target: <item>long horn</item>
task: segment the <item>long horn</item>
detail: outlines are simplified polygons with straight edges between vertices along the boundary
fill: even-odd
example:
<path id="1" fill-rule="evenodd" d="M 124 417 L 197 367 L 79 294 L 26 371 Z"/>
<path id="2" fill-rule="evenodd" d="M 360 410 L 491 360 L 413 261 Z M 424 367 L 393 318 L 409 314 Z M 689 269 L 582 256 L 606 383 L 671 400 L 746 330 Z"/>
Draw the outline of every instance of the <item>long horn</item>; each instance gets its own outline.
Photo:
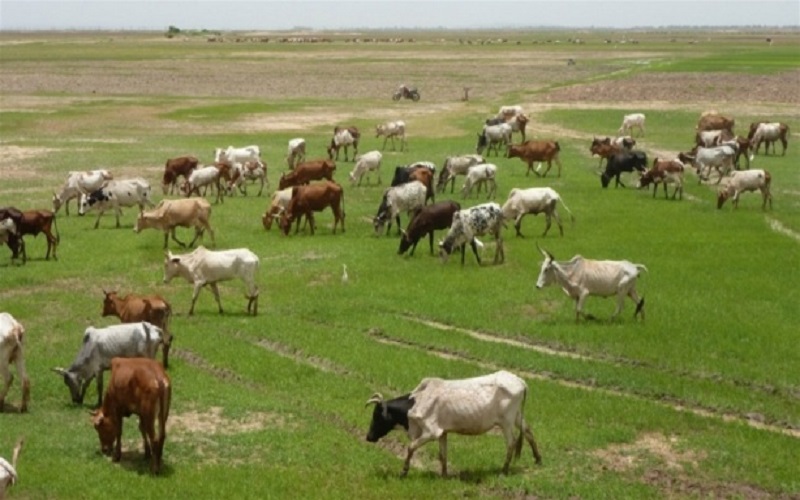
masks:
<path id="1" fill-rule="evenodd" d="M 61 375 L 64 375 L 68 372 L 64 369 L 59 367 L 54 367 L 56 368 L 52 368 L 52 372 L 53 371 Z"/>
<path id="2" fill-rule="evenodd" d="M 380 393 L 376 393 L 371 396 L 371 398 L 366 402 L 365 406 L 367 406 L 371 404 L 381 404 L 385 401 L 383 397 Z"/>
<path id="3" fill-rule="evenodd" d="M 538 242 L 537 240 L 536 245 L 537 248 L 544 257 L 548 257 L 548 252 L 547 252 L 541 248 L 538 244 Z"/>

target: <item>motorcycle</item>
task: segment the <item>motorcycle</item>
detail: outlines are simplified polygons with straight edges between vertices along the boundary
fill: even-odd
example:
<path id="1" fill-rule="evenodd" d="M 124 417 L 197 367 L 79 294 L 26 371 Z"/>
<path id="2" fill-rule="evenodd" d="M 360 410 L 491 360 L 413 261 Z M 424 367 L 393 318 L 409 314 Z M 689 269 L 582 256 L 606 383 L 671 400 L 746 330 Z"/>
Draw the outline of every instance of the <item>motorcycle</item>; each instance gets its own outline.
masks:
<path id="1" fill-rule="evenodd" d="M 420 96 L 419 92 L 416 88 L 412 87 L 401 86 L 394 92 L 392 98 L 394 101 L 398 101 L 402 98 L 410 99 L 415 102 L 420 100 Z"/>

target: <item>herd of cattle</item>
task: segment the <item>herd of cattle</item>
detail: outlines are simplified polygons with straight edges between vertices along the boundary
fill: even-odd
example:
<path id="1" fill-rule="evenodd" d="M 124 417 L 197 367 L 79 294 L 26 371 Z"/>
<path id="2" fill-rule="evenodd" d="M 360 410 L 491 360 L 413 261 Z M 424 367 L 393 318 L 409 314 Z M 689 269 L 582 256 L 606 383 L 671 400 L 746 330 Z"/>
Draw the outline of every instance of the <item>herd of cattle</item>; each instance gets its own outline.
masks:
<path id="1" fill-rule="evenodd" d="M 396 167 L 390 186 L 384 190 L 373 223 L 375 234 L 389 234 L 394 220 L 399 241 L 398 254 L 413 254 L 419 241 L 428 235 L 431 256 L 434 252 L 434 231 L 448 230 L 438 246 L 442 261 L 459 248 L 463 266 L 468 243 L 480 265 L 481 236 L 492 235 L 496 241 L 495 264 L 505 260 L 502 231 L 511 220 L 519 237 L 524 215 L 545 213 L 547 235 L 554 217 L 562 237 L 564 230 L 557 208 L 559 202 L 575 221 L 558 192 L 550 187 L 513 188 L 503 206 L 492 201 L 463 209 L 458 201 L 435 201 L 436 194 L 453 193 L 457 176 L 463 176 L 462 198 L 485 189 L 487 198 L 495 197 L 498 168 L 481 156 L 504 149 L 506 158 L 518 158 L 528 165 L 526 172 L 545 178 L 554 160 L 561 177 L 560 145 L 554 140 L 524 140 L 528 119 L 519 106 L 505 106 L 483 125 L 474 154 L 448 157 L 437 175 L 437 165 L 426 160 Z M 77 198 L 79 214 L 97 210 L 96 229 L 105 210 L 114 210 L 117 228 L 123 206 L 140 208 L 133 230 L 156 229 L 164 232 L 164 249 L 168 249 L 169 237 L 184 248 L 175 231 L 180 227 L 195 229 L 190 247 L 207 232 L 216 246 L 211 223 L 211 204 L 205 197 L 210 187 L 218 204 L 238 191 L 246 195 L 247 181 L 260 183 L 259 196 L 267 183 L 267 168 L 258 146 L 230 147 L 214 151 L 214 164 L 202 167 L 197 157 L 187 156 L 167 160 L 161 182 L 164 195 L 183 193 L 183 197 L 153 203 L 150 184 L 144 178 L 116 179 L 107 169 L 70 173 L 60 191 L 53 193 L 53 210 L 0 208 L 0 241 L 11 249 L 13 261 L 27 258 L 23 236 L 43 233 L 48 241 L 46 260 L 55 255 L 60 240 L 55 213 Z M 122 417 L 138 414 L 145 452 L 154 473 L 160 470 L 171 395 L 170 379 L 165 371 L 172 339 L 170 324 L 172 306 L 162 296 L 129 294 L 123 298 L 113 291 L 104 293 L 103 316 L 116 315 L 122 324 L 103 328 L 87 327 L 77 356 L 69 368 L 54 368 L 68 386 L 73 402 L 81 404 L 90 381 L 97 379 L 98 409 L 92 417 L 103 451 L 120 460 Z M 406 474 L 414 451 L 428 441 L 439 439 L 442 474 L 446 474 L 446 433 L 481 434 L 499 425 L 507 444 L 504 472 L 526 438 L 538 463 L 542 460 L 532 433 L 523 418 L 527 387 L 522 379 L 503 371 L 486 376 L 457 381 L 426 378 L 409 394 L 387 401 L 378 393 L 367 402 L 375 406 L 367 440 L 375 442 L 397 426 L 405 428 L 411 440 L 403 470 Z M 727 174 L 731 177 L 718 193 L 718 209 L 731 197 L 736 208 L 741 192 L 761 190 L 764 209 L 770 198 L 771 173 L 748 167 L 763 142 L 767 153 L 780 140 L 785 155 L 789 127 L 782 123 L 753 122 L 746 138 L 733 134 L 734 120 L 709 111 L 697 122 L 695 147 L 671 159 L 655 158 L 651 166 L 631 135 L 593 139 L 589 151 L 606 163 L 599 178 L 604 189 L 613 178 L 619 187 L 622 173 L 638 171 L 638 188 L 661 185 L 667 198 L 667 183 L 675 186 L 672 198 L 683 196 L 684 170 L 690 165 L 702 181 L 716 169 L 718 185 Z M 344 188 L 333 180 L 341 148 L 348 162 L 352 146 L 354 167 L 348 178 L 354 187 L 373 174 L 380 185 L 383 154 L 377 150 L 358 155 L 360 133 L 357 127 L 335 127 L 325 159 L 306 160 L 306 142 L 301 137 L 289 141 L 285 158 L 288 169 L 282 175 L 261 222 L 267 231 L 275 221 L 286 236 L 304 220 L 312 235 L 316 230 L 315 214 L 330 207 L 334 215 L 333 233 L 345 229 Z M 635 315 L 644 317 L 644 300 L 634 288 L 644 265 L 625 261 L 597 261 L 577 255 L 568 261 L 557 261 L 549 251 L 539 248 L 544 258 L 536 284 L 538 289 L 552 284 L 561 287 L 575 302 L 576 320 L 586 316 L 582 308 L 588 296 L 617 297 L 616 318 L 627 296 L 636 304 Z M 188 254 L 165 253 L 164 282 L 180 276 L 194 286 L 189 315 L 193 313 L 200 290 L 208 284 L 222 313 L 217 282 L 240 278 L 247 288 L 247 312 L 257 315 L 259 257 L 249 249 L 210 250 L 200 246 Z M 12 381 L 10 365 L 15 365 L 22 387 L 21 412 L 28 409 L 30 389 L 23 353 L 25 328 L 11 314 L 0 312 L 0 374 L 3 378 L 0 412 Z M 376 126 L 376 138 L 384 137 L 383 148 L 399 139 L 401 151 L 408 151 L 405 122 L 395 121 Z M 619 134 L 638 131 L 639 138 L 645 134 L 645 114 L 625 115 Z M 103 394 L 103 372 L 112 369 L 108 390 Z M 411 216 L 406 229 L 401 228 L 400 214 Z M 159 348 L 163 351 L 163 365 L 153 361 Z M 739 158 L 745 157 L 748 170 L 739 170 Z M 512 142 L 513 132 L 522 135 L 519 145 Z"/>

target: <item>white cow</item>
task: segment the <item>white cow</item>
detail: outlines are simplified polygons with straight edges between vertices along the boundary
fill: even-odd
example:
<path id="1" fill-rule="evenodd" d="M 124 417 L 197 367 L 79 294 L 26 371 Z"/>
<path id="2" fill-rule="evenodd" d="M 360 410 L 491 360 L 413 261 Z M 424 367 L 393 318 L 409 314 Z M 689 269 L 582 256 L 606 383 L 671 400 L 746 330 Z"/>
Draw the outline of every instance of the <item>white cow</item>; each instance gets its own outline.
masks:
<path id="1" fill-rule="evenodd" d="M 583 308 L 586 298 L 590 295 L 605 297 L 617 296 L 617 307 L 612 320 L 622 311 L 625 297 L 629 296 L 636 304 L 635 319 L 640 312 L 644 321 L 644 298 L 639 298 L 635 288 L 637 278 L 641 270 L 648 271 L 644 265 L 632 263 L 628 261 L 593 260 L 577 255 L 568 261 L 556 261 L 552 254 L 544 250 L 539 249 L 545 258 L 536 283 L 537 290 L 552 284 L 560 285 L 566 294 L 576 301 L 576 322 L 583 315 L 589 319 L 593 319 L 592 315 L 584 315 Z"/>
<path id="2" fill-rule="evenodd" d="M 770 192 L 771 176 L 769 172 L 764 170 L 756 169 L 754 170 L 734 171 L 726 187 L 718 191 L 718 209 L 722 208 L 723 205 L 727 199 L 732 198 L 734 209 L 738 207 L 739 196 L 743 192 L 753 191 L 757 190 L 761 191 L 763 200 L 762 205 L 762 210 L 766 208 L 767 201 L 772 209 L 772 197 Z"/>
<path id="3" fill-rule="evenodd" d="M 239 163 L 245 163 L 249 161 L 260 163 L 261 161 L 261 154 L 260 147 L 256 145 L 250 145 L 248 146 L 238 148 L 230 146 L 226 149 L 216 148 L 214 152 L 215 163 L 225 162 L 230 164 Z"/>
<path id="4" fill-rule="evenodd" d="M 487 156 L 494 149 L 496 155 L 499 154 L 498 146 L 505 146 L 511 143 L 512 126 L 507 123 L 493 125 L 484 125 L 482 132 L 478 134 L 478 140 L 476 148 L 476 153 L 480 155 L 487 148 Z"/>
<path id="5" fill-rule="evenodd" d="M 167 283 L 177 275 L 194 285 L 194 289 L 191 306 L 188 314 L 192 315 L 200 290 L 207 285 L 211 287 L 221 314 L 223 310 L 219 297 L 218 282 L 239 278 L 244 282 L 247 288 L 248 305 L 247 309 L 248 313 L 257 314 L 258 299 L 259 291 L 256 282 L 259 265 L 259 259 L 257 255 L 245 248 L 217 251 L 212 251 L 200 246 L 191 253 L 180 255 L 167 252 L 164 264 L 164 282 Z"/>
<path id="6" fill-rule="evenodd" d="M 765 155 L 769 153 L 769 144 L 772 143 L 773 153 L 775 155 L 775 142 L 780 140 L 782 144 L 782 155 L 785 155 L 788 142 L 788 136 L 789 128 L 786 124 L 777 122 L 758 124 L 751 140 L 751 145 L 756 155 L 762 142 L 765 142 Z"/>
<path id="7" fill-rule="evenodd" d="M 473 187 L 477 185 L 479 190 L 481 185 L 487 184 L 487 199 L 492 198 L 495 194 L 497 186 L 495 181 L 497 170 L 497 165 L 489 163 L 482 163 L 469 167 L 464 185 L 462 187 L 462 195 L 465 199 L 470 195 Z"/>
<path id="8" fill-rule="evenodd" d="M 357 154 L 358 142 L 358 136 L 354 135 L 355 129 L 340 127 L 335 127 L 333 136 L 329 147 L 328 148 L 329 159 L 338 161 L 340 148 L 344 148 L 345 154 L 345 161 L 348 161 L 348 151 L 351 144 L 354 148 L 354 161 Z"/>
<path id="9" fill-rule="evenodd" d="M 380 234 L 384 225 L 388 222 L 386 229 L 387 236 L 390 231 L 393 218 L 397 223 L 398 236 L 400 234 L 401 226 L 399 214 L 404 211 L 411 213 L 425 206 L 427 194 L 427 187 L 420 181 L 415 180 L 413 181 L 388 188 L 384 193 L 383 197 L 376 216 L 373 220 L 373 224 L 376 234 Z"/>
<path id="10" fill-rule="evenodd" d="M 113 175 L 107 169 L 99 169 L 86 172 L 82 171 L 73 171 L 69 172 L 68 176 L 59 194 L 53 191 L 53 210 L 56 214 L 61 206 L 65 206 L 66 214 L 69 215 L 69 201 L 73 199 L 79 199 L 81 195 L 91 193 L 101 188 L 109 181 L 113 179 Z"/>
<path id="11" fill-rule="evenodd" d="M 236 187 L 242 194 L 247 195 L 246 181 L 260 181 L 260 186 L 258 196 L 261 196 L 265 183 L 269 189 L 269 183 L 266 170 L 266 164 L 262 162 L 248 162 L 243 164 L 236 162 L 233 166 L 231 178 L 228 184 L 228 189 L 229 193 L 233 194 L 233 188 Z"/>
<path id="12" fill-rule="evenodd" d="M 485 234 L 492 234 L 496 241 L 496 249 L 493 263 L 498 264 L 504 262 L 504 251 L 502 237 L 502 230 L 504 223 L 504 219 L 500 205 L 494 202 L 490 202 L 456 212 L 453 216 L 453 221 L 446 237 L 439 243 L 440 251 L 440 256 L 445 263 L 455 248 L 461 248 L 461 262 L 463 267 L 465 259 L 465 245 L 469 242 L 479 265 L 481 264 L 481 259 L 478 253 L 478 246 L 482 247 L 482 243 L 476 238 Z"/>
<path id="13" fill-rule="evenodd" d="M 504 105 L 500 107 L 496 117 L 502 119 L 506 121 L 518 115 L 524 114 L 522 106 L 518 105 Z"/>
<path id="14" fill-rule="evenodd" d="M 349 176 L 351 183 L 355 184 L 357 180 L 360 187 L 364 174 L 368 176 L 370 172 L 376 172 L 378 178 L 377 183 L 381 184 L 380 168 L 382 159 L 382 155 L 380 151 L 374 150 L 361 155 L 356 158 L 356 163 Z M 369 186 L 369 177 L 367 182 Z"/>
<path id="15" fill-rule="evenodd" d="M 429 441 L 438 440 L 442 476 L 447 476 L 447 433 L 467 435 L 481 435 L 499 426 L 506 443 L 506 455 L 502 472 L 507 475 L 512 458 L 520 456 L 524 436 L 529 444 L 537 464 L 541 464 L 541 457 L 531 429 L 524 417 L 528 388 L 524 380 L 509 372 L 502 370 L 491 374 L 467 379 L 449 380 L 438 378 L 426 378 L 409 394 L 387 401 L 377 392 L 367 401 L 367 405 L 376 404 L 366 440 L 375 442 L 398 426 L 406 429 L 410 441 L 402 473 L 403 477 L 407 474 L 414 452 Z"/>
<path id="16" fill-rule="evenodd" d="M 515 188 L 510 191 L 508 198 L 502 207 L 503 219 L 515 221 L 516 235 L 522 237 L 521 228 L 521 222 L 524 216 L 528 214 L 538 215 L 540 213 L 544 213 L 546 217 L 546 227 L 542 237 L 546 236 L 551 226 L 551 217 L 555 218 L 562 237 L 563 235 L 563 227 L 557 209 L 557 204 L 559 200 L 569 214 L 574 224 L 574 217 L 559 195 L 554 189 L 547 187 L 521 189 Z"/>
<path id="17" fill-rule="evenodd" d="M 485 163 L 484 157 L 477 154 L 469 154 L 465 155 L 446 157 L 443 167 L 438 179 L 437 186 L 437 191 L 442 192 L 446 189 L 447 182 L 451 182 L 451 193 L 454 191 L 455 177 L 459 175 L 466 175 L 470 166 Z"/>
<path id="18" fill-rule="evenodd" d="M 8 241 L 10 236 L 17 234 L 16 224 L 15 224 L 13 219 L 9 218 L 0 220 L 0 245 L 6 244 Z"/>
<path id="19" fill-rule="evenodd" d="M 11 463 L 0 456 L 0 500 L 4 498 L 8 487 L 14 485 L 18 479 L 18 476 L 16 470 L 19 454 L 23 445 L 24 441 L 21 437 L 18 441 L 13 451 Z"/>
<path id="20" fill-rule="evenodd" d="M 295 138 L 288 141 L 286 161 L 290 170 L 293 170 L 295 165 L 305 160 L 306 146 L 306 141 L 302 138 Z"/>
<path id="21" fill-rule="evenodd" d="M 12 315 L 6 312 L 0 312 L 0 375 L 2 379 L 2 389 L 0 389 L 0 414 L 3 410 L 5 398 L 10 388 L 13 378 L 9 366 L 14 364 L 22 386 L 22 400 L 19 411 L 26 413 L 30 397 L 30 382 L 25 368 L 24 349 L 24 339 L 25 329 Z"/>
<path id="22" fill-rule="evenodd" d="M 626 134 L 634 128 L 638 128 L 642 137 L 645 133 L 645 115 L 642 113 L 634 113 L 632 114 L 624 115 L 622 124 L 618 131 L 620 135 Z"/>
<path id="23" fill-rule="evenodd" d="M 387 140 L 392 139 L 392 151 L 395 151 L 395 136 L 400 138 L 401 147 L 400 151 L 408 150 L 406 136 L 406 125 L 404 121 L 398 120 L 384 123 L 376 126 L 376 139 L 384 135 L 384 141 L 382 150 L 385 150 Z"/>
<path id="24" fill-rule="evenodd" d="M 215 165 L 211 165 L 194 169 L 182 187 L 182 190 L 187 198 L 194 194 L 204 197 L 209 186 L 213 189 L 216 189 L 216 197 L 215 202 L 224 201 L 222 191 L 220 188 L 220 171 Z M 203 188 L 203 194 L 200 193 L 200 188 Z"/>
<path id="25" fill-rule="evenodd" d="M 84 216 L 89 210 L 98 210 L 98 215 L 94 227 L 98 228 L 101 217 L 106 210 L 113 209 L 116 216 L 116 227 L 120 228 L 120 216 L 122 212 L 121 207 L 130 207 L 138 205 L 141 213 L 146 205 L 152 208 L 154 205 L 150 198 L 151 190 L 150 184 L 143 178 L 112 180 L 105 186 L 89 194 L 82 194 L 79 206 L 79 215 Z"/>
<path id="26" fill-rule="evenodd" d="M 63 376 L 64 382 L 70 390 L 72 401 L 77 404 L 82 404 L 87 387 L 93 379 L 97 377 L 98 406 L 102 405 L 103 389 L 103 372 L 110 369 L 112 357 L 146 357 L 154 359 L 158 349 L 164 342 L 163 333 L 160 328 L 148 322 L 138 322 L 136 323 L 124 323 L 103 328 L 87 327 L 84 333 L 81 348 L 69 369 L 56 368 L 52 370 Z"/>
<path id="27" fill-rule="evenodd" d="M 681 153 L 679 155 L 679 160 L 684 163 L 690 162 L 696 169 L 699 183 L 703 180 L 708 180 L 712 168 L 716 169 L 719 174 L 716 184 L 719 184 L 723 177 L 734 169 L 734 164 L 738 149 L 735 143 L 727 143 L 722 145 L 710 148 L 698 147 L 694 156 Z"/>

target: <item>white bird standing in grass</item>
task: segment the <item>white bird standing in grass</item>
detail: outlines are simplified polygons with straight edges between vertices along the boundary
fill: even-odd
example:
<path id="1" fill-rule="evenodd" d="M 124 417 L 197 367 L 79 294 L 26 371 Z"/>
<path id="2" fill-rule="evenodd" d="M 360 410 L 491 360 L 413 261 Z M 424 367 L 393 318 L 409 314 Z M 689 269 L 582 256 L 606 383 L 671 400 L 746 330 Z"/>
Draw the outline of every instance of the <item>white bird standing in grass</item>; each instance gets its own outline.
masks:
<path id="1" fill-rule="evenodd" d="M 349 277 L 347 272 L 347 268 L 346 264 L 343 264 L 343 271 L 341 279 L 342 284 L 347 284 L 349 280 Z"/>

